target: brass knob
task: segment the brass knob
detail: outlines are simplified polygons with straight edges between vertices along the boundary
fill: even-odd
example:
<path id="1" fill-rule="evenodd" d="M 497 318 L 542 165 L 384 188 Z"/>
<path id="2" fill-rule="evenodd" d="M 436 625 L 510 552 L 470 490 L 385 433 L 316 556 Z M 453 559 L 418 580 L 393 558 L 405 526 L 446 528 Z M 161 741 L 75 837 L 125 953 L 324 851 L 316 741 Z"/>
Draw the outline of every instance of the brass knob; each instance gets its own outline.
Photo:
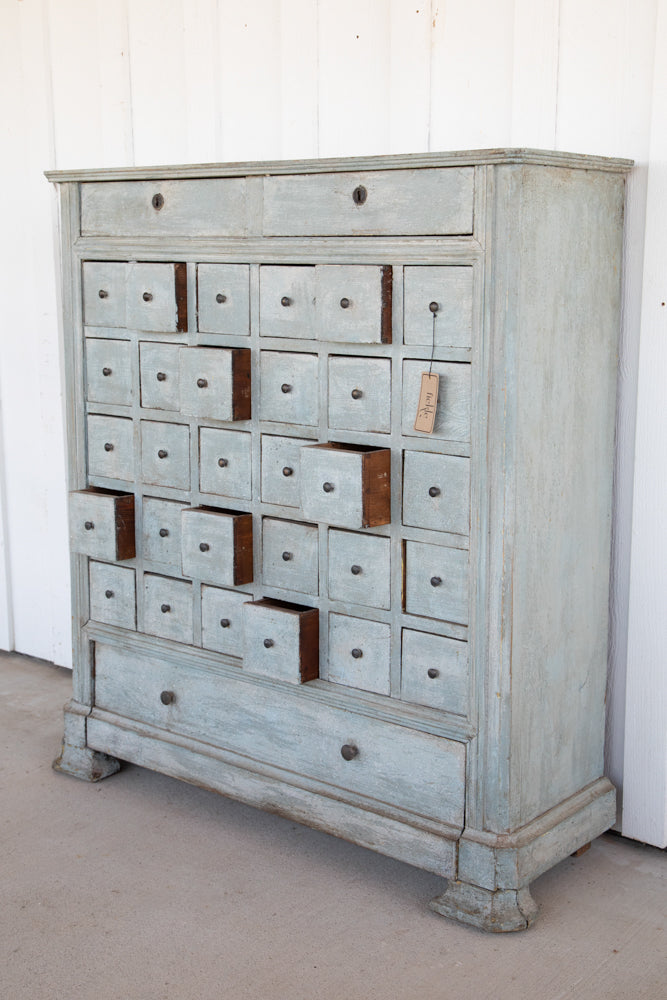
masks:
<path id="1" fill-rule="evenodd" d="M 334 491 L 334 486 L 333 484 L 329 482 L 325 482 L 322 487 L 324 492 L 326 493 L 330 493 Z"/>
<path id="2" fill-rule="evenodd" d="M 345 297 L 340 300 L 340 307 L 344 309 L 345 309 L 349 308 L 350 304 L 350 300 Z"/>
<path id="3" fill-rule="evenodd" d="M 156 193 L 152 198 L 151 204 L 154 209 L 158 211 L 163 207 L 164 203 L 164 196 L 160 193 Z"/>
<path id="4" fill-rule="evenodd" d="M 350 570 L 352 574 L 356 576 L 357 575 L 361 574 L 362 570 L 361 566 L 354 564 L 356 565 L 352 565 Z"/>
<path id="5" fill-rule="evenodd" d="M 112 373 L 112 369 L 108 367 L 104 367 L 102 370 L 102 374 L 106 377 L 111 375 Z"/>
<path id="6" fill-rule="evenodd" d="M 169 613 L 171 611 L 171 607 L 168 603 L 163 603 L 160 609 L 163 614 Z"/>
<path id="7" fill-rule="evenodd" d="M 89 531 L 94 529 L 94 523 L 91 521 L 86 521 L 84 525 L 85 530 Z"/>
<path id="8" fill-rule="evenodd" d="M 227 296 L 225 294 L 219 293 L 216 296 L 216 302 L 220 304 L 224 304 L 227 300 Z"/>
<path id="9" fill-rule="evenodd" d="M 162 691 L 160 695 L 160 699 L 162 704 L 167 705 L 172 704 L 175 700 L 175 696 L 173 692 L 169 691 Z"/>
<path id="10" fill-rule="evenodd" d="M 168 378 L 167 377 L 166 373 L 159 371 L 156 376 L 157 380 L 161 382 L 166 380 Z"/>
<path id="11" fill-rule="evenodd" d="M 159 531 L 159 536 L 163 538 L 168 537 L 169 535 L 169 531 L 168 529 L 163 527 Z"/>
<path id="12" fill-rule="evenodd" d="M 361 389 L 356 388 L 351 391 L 351 397 L 356 400 L 357 400 L 363 397 L 363 393 Z"/>
<path id="13" fill-rule="evenodd" d="M 203 542 L 199 543 L 199 548 L 201 552 L 205 552 L 209 551 L 210 547 L 209 543 Z"/>
<path id="14" fill-rule="evenodd" d="M 218 459 L 218 463 L 217 463 L 219 467 L 223 468 L 227 467 L 229 463 L 227 458 L 222 457 Z"/>
<path id="15" fill-rule="evenodd" d="M 428 491 L 430 497 L 434 498 L 440 495 L 441 491 L 439 487 L 435 486 L 431 486 Z"/>
<path id="16" fill-rule="evenodd" d="M 287 561 L 291 561 L 293 557 L 292 553 L 288 551 L 284 551 L 282 554 L 282 559 L 287 562 Z"/>
<path id="17" fill-rule="evenodd" d="M 427 671 L 427 676 L 432 679 L 434 679 L 438 677 L 440 672 L 435 668 L 429 668 Z"/>
<path id="18" fill-rule="evenodd" d="M 289 307 L 292 303 L 292 299 L 287 296 L 283 296 L 281 299 L 281 305 L 284 307 Z"/>
<path id="19" fill-rule="evenodd" d="M 353 191 L 352 196 L 353 200 L 356 205 L 360 205 L 365 203 L 367 196 L 367 189 L 362 185 L 358 185 Z"/>
<path id="20" fill-rule="evenodd" d="M 358 747 L 352 744 L 346 744 L 341 747 L 341 754 L 345 761 L 351 761 L 359 755 Z"/>
<path id="21" fill-rule="evenodd" d="M 439 310 L 439 305 L 436 301 L 432 301 L 429 305 L 429 310 L 434 314 L 438 312 Z"/>
<path id="22" fill-rule="evenodd" d="M 168 457 L 168 451 L 164 449 L 159 449 L 157 454 L 160 459 L 164 459 L 164 458 Z"/>
<path id="23" fill-rule="evenodd" d="M 437 576 L 433 576 L 430 580 L 431 586 L 436 587 L 440 586 L 442 582 L 441 578 Z"/>
<path id="24" fill-rule="evenodd" d="M 100 299 L 104 299 L 108 297 L 109 293 L 105 290 L 104 289 L 100 289 L 98 293 Z"/>
<path id="25" fill-rule="evenodd" d="M 264 647 L 268 649 L 274 646 L 274 640 L 270 638 L 264 638 L 263 643 Z"/>
<path id="26" fill-rule="evenodd" d="M 290 467 L 286 466 L 287 467 L 283 467 L 282 472 L 283 476 L 288 477 L 292 475 L 294 470 Z"/>
<path id="27" fill-rule="evenodd" d="M 144 292 L 142 296 L 143 300 L 146 302 L 151 302 L 153 299 L 153 294 L 149 292 Z"/>
<path id="28" fill-rule="evenodd" d="M 114 593 L 112 590 L 108 589 L 105 592 L 105 598 L 110 599 L 114 597 Z"/>
<path id="29" fill-rule="evenodd" d="M 283 383 L 281 386 L 281 391 L 285 394 L 289 393 L 292 389 L 291 385 L 287 383 Z"/>
<path id="30" fill-rule="evenodd" d="M 354 648 L 351 650 L 351 654 L 353 658 L 358 659 L 362 658 L 363 654 L 363 651 L 359 648 Z"/>
<path id="31" fill-rule="evenodd" d="M 227 618 L 222 618 L 220 621 L 220 626 L 225 629 L 230 627 L 230 620 Z"/>
<path id="32" fill-rule="evenodd" d="M 206 388 L 208 384 L 207 380 L 204 378 L 198 378 L 196 383 L 199 388 Z"/>
<path id="33" fill-rule="evenodd" d="M 110 442 L 106 442 L 104 445 L 104 449 L 106 452 L 110 452 L 114 450 L 114 444 Z"/>

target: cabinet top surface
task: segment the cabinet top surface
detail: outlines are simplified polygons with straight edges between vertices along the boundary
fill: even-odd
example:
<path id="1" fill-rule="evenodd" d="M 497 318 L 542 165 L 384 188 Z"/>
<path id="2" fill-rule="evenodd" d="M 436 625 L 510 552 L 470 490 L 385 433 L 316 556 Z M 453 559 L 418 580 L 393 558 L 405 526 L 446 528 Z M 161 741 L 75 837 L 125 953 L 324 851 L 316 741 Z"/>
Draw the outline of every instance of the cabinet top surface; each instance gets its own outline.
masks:
<path id="1" fill-rule="evenodd" d="M 634 166 L 631 159 L 612 158 L 557 151 L 515 148 L 483 150 L 422 153 L 398 155 L 224 163 L 98 168 L 46 171 L 45 176 L 51 181 L 58 183 L 72 182 L 155 179 L 208 178 L 259 175 L 432 168 L 445 167 L 464 167 L 480 165 L 527 164 L 626 173 Z"/>

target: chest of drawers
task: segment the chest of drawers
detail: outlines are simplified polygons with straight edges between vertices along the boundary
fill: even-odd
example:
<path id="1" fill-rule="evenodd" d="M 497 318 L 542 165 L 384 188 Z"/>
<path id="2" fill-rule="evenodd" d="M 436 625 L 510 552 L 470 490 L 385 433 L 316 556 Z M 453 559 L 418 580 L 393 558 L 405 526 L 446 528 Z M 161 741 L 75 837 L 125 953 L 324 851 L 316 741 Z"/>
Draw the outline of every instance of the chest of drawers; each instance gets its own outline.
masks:
<path id="1" fill-rule="evenodd" d="M 296 819 L 444 876 L 448 887 L 431 905 L 443 914 L 493 930 L 520 929 L 533 921 L 530 881 L 613 824 L 615 790 L 602 774 L 611 498 L 624 189 L 628 161 L 521 150 L 346 160 L 54 173 L 61 195 L 64 324 L 67 358 L 75 671 L 58 769 L 94 781 L 132 761 Z M 424 374 L 439 376 L 432 432 L 415 428 Z"/>

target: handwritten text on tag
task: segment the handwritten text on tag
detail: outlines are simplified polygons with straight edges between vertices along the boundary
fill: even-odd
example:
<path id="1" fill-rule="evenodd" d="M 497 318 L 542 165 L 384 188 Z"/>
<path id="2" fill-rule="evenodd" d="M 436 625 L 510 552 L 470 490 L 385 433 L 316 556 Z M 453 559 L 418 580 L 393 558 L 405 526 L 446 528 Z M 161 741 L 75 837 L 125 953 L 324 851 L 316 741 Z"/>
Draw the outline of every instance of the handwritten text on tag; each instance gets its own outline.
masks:
<path id="1" fill-rule="evenodd" d="M 421 385 L 416 418 L 414 425 L 414 430 L 423 433 L 429 434 L 433 432 L 438 398 L 439 378 L 438 374 L 431 374 L 423 372 L 421 376 Z"/>

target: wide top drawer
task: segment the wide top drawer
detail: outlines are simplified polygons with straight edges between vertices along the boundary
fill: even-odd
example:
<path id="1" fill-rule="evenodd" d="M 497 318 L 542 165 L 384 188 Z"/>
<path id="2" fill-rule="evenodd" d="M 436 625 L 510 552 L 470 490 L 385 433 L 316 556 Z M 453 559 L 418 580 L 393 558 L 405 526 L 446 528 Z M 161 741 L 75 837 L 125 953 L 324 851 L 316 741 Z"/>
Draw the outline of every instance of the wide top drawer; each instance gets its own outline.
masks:
<path id="1" fill-rule="evenodd" d="M 86 236 L 119 236 L 134 237 L 157 236 L 228 236 L 241 237 L 247 235 L 246 194 L 246 178 L 161 181 L 130 181 L 90 182 L 81 184 L 81 235 Z"/>
<path id="2" fill-rule="evenodd" d="M 473 205 L 474 169 L 466 168 L 420 169 L 305 175 L 275 175 L 264 178 L 264 236 L 378 235 L 383 236 L 422 235 L 465 235 L 473 232 Z"/>

